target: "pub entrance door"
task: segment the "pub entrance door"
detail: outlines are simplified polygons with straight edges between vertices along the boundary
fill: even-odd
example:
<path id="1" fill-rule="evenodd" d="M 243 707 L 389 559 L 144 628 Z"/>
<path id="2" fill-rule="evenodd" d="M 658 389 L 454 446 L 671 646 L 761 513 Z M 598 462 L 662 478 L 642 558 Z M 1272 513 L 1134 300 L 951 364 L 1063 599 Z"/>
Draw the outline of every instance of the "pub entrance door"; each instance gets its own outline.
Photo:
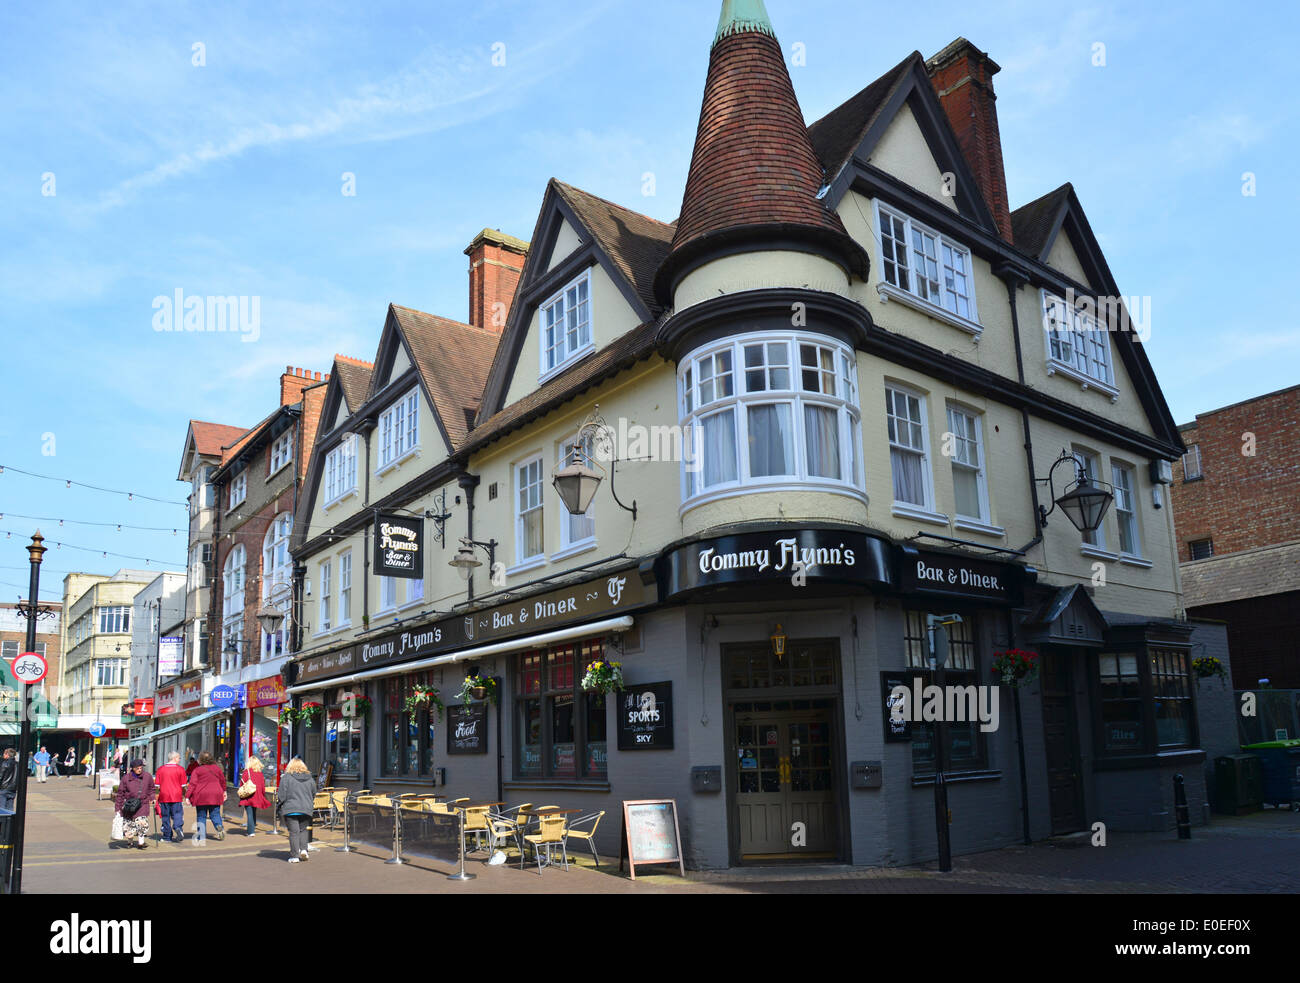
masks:
<path id="1" fill-rule="evenodd" d="M 725 646 L 723 661 L 727 687 L 731 802 L 729 808 L 733 856 L 738 863 L 793 861 L 832 861 L 841 857 L 841 740 L 838 730 L 838 645 L 834 640 L 809 642 L 790 640 L 786 656 L 781 661 L 772 657 L 770 644 Z"/>
<path id="2" fill-rule="evenodd" d="M 1075 695 L 1071 684 L 1073 663 L 1079 653 L 1068 651 L 1043 651 L 1041 659 L 1041 691 L 1045 749 L 1052 834 L 1057 835 L 1079 831 L 1086 826 L 1082 785 L 1077 723 L 1075 713 Z"/>

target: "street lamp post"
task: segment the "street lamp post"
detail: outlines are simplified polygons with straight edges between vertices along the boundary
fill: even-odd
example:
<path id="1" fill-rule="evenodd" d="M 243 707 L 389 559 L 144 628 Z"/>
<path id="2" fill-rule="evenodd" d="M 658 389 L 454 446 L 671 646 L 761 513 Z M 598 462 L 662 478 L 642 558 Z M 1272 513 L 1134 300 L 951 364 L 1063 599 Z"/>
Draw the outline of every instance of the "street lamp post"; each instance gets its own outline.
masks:
<path id="1" fill-rule="evenodd" d="M 934 790 L 939 871 L 948 873 L 952 868 L 947 794 L 944 770 L 944 750 L 947 735 L 945 715 L 942 711 L 936 720 L 934 733 L 935 763 Z M 935 684 L 941 694 L 945 693 L 945 667 L 949 654 L 949 637 L 945 625 L 960 622 L 961 616 L 954 614 L 944 615 L 928 615 L 929 661 Z"/>
<path id="2" fill-rule="evenodd" d="M 25 820 L 28 780 L 27 760 L 30 753 L 31 686 L 24 684 L 21 700 L 23 711 L 20 725 L 19 758 L 19 772 L 15 814 L 13 818 L 13 853 L 10 892 L 15 895 L 21 893 Z M 43 539 L 38 529 L 32 537 L 29 547 L 30 576 L 27 609 L 26 652 L 35 651 L 36 645 L 40 566 L 45 549 Z"/>

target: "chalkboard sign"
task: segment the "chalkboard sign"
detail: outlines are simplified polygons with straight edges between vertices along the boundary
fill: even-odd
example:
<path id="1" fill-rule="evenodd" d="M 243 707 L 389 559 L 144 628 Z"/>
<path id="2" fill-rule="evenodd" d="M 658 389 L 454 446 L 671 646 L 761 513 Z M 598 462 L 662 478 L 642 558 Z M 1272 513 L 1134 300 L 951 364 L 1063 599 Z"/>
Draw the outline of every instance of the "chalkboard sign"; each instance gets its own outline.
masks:
<path id="1" fill-rule="evenodd" d="M 618 750 L 673 749 L 672 682 L 655 683 L 630 685 L 617 695 L 616 709 Z"/>
<path id="2" fill-rule="evenodd" d="M 480 702 L 467 705 L 458 705 L 447 708 L 447 754 L 452 755 L 487 753 L 487 703 Z"/>
<path id="3" fill-rule="evenodd" d="M 884 671 L 880 672 L 883 711 L 884 739 L 888 743 L 903 742 L 911 742 L 913 738 L 911 721 L 905 718 L 904 711 L 905 707 L 901 701 L 891 695 L 897 686 L 912 690 L 913 674 L 905 671 Z"/>
<path id="4" fill-rule="evenodd" d="M 675 799 L 661 800 L 635 800 L 623 802 L 623 838 L 620 871 L 625 857 L 628 861 L 631 878 L 636 879 L 636 866 L 650 864 L 678 864 L 680 873 L 684 878 L 684 864 L 680 843 L 680 834 Z"/>
<path id="5" fill-rule="evenodd" d="M 332 761 L 327 760 L 322 763 L 317 781 L 317 790 L 323 789 L 331 786 L 334 772 L 334 765 Z"/>

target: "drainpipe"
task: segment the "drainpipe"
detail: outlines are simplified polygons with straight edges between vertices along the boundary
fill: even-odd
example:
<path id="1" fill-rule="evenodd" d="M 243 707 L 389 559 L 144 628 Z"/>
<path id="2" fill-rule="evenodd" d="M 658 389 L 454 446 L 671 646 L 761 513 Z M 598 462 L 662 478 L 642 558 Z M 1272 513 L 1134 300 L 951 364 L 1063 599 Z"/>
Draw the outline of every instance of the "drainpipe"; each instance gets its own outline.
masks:
<path id="1" fill-rule="evenodd" d="M 1020 409 L 1031 497 L 1031 503 L 1035 533 L 1035 537 L 1018 549 L 1023 553 L 1042 542 L 1043 530 L 1036 484 L 1034 479 L 1035 471 L 1032 443 L 1030 416 L 1026 406 Z M 1021 385 L 1025 385 L 1025 377 L 1016 298 L 1016 292 L 1022 278 L 1013 271 L 1003 269 L 1002 274 L 1007 291 L 1013 330 L 1013 338 L 1017 369 L 1017 378 Z"/>
<path id="2" fill-rule="evenodd" d="M 474 537 L 473 519 L 474 515 L 474 490 L 480 482 L 480 476 L 464 473 L 458 477 L 458 484 L 465 493 L 467 505 L 467 537 L 472 541 Z M 467 581 L 467 600 L 472 601 L 474 597 L 473 573 L 471 573 Z"/>
<path id="3" fill-rule="evenodd" d="M 369 602 L 368 598 L 369 578 L 371 568 L 369 543 L 371 532 L 371 524 L 363 527 L 363 548 L 362 552 L 363 568 L 363 603 L 362 620 L 363 626 L 368 625 L 369 621 Z M 368 428 L 364 434 L 365 447 L 364 466 L 365 475 L 364 506 L 368 507 L 370 503 L 370 486 L 371 470 L 369 466 L 370 440 L 370 432 Z"/>

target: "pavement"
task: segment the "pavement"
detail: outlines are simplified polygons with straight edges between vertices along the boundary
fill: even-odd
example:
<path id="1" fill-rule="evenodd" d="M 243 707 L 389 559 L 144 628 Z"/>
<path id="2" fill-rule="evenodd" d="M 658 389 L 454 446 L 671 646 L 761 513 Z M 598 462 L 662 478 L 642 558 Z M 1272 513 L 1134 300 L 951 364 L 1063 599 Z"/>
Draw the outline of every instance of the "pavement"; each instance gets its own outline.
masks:
<path id="1" fill-rule="evenodd" d="M 109 841 L 112 802 L 98 799 L 83 777 L 29 785 L 23 893 L 48 895 L 237 893 L 336 894 L 343 883 L 349 893 L 402 894 L 768 894 L 835 893 L 914 894 L 1021 893 L 1038 894 L 1295 893 L 1300 891 L 1300 813 L 1272 809 L 1240 817 L 1217 817 L 1209 827 L 1195 827 L 1188 842 L 1171 833 L 1110 834 L 1106 847 L 1092 847 L 1086 837 L 1048 841 L 954 858 L 953 871 L 941 875 L 932 864 L 901 868 L 810 866 L 689 872 L 685 879 L 674 873 L 642 871 L 634 882 L 607 858 L 598 872 L 589 856 L 571 857 L 571 869 L 485 865 L 485 854 L 472 854 L 465 865 L 475 880 L 452 881 L 456 865 L 429 858 L 411 858 L 399 865 L 385 864 L 392 850 L 363 844 L 341 854 L 342 832 L 317 828 L 310 861 L 288 865 L 287 838 L 263 822 L 252 839 L 244 835 L 244 824 L 227 817 L 224 842 L 209 836 L 204 844 L 157 842 L 142 850 Z M 186 831 L 193 830 L 194 810 L 185 808 Z"/>

